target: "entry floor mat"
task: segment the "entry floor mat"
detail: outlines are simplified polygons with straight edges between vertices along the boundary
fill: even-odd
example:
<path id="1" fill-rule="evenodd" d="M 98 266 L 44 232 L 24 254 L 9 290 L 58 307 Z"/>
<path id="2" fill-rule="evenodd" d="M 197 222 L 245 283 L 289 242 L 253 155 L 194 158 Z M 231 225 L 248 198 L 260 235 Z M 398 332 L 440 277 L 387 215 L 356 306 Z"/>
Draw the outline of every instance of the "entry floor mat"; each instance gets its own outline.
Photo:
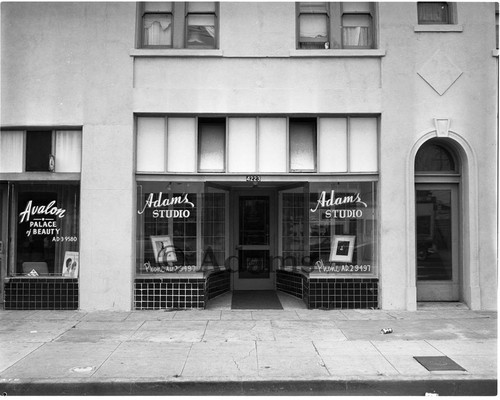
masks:
<path id="1" fill-rule="evenodd" d="M 251 290 L 247 291 L 233 291 L 232 298 L 231 309 L 253 309 L 262 310 L 267 309 L 282 310 L 283 308 L 279 299 L 275 291 L 254 291 Z"/>
<path id="2" fill-rule="evenodd" d="M 414 359 L 417 361 L 429 371 L 466 371 L 465 369 L 455 362 L 446 356 L 422 356 L 418 357 L 414 356 Z"/>

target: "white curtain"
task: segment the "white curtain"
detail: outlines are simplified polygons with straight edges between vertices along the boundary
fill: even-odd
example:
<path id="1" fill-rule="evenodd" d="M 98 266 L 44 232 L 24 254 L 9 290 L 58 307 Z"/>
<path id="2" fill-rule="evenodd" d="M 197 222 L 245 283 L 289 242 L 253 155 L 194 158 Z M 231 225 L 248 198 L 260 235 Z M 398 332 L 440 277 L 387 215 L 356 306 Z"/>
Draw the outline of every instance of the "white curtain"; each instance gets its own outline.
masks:
<path id="1" fill-rule="evenodd" d="M 55 156 L 56 166 L 56 172 L 81 172 L 81 166 L 82 138 L 81 131 L 73 130 L 67 131 L 56 131 Z"/>
<path id="2" fill-rule="evenodd" d="M 13 172 L 23 172 L 24 135 L 23 131 L 0 131 L 0 173 Z"/>
<path id="3" fill-rule="evenodd" d="M 144 30 L 143 45 L 160 45 L 169 46 L 172 44 L 171 15 L 158 15 L 145 15 L 143 19 L 143 26 Z"/>

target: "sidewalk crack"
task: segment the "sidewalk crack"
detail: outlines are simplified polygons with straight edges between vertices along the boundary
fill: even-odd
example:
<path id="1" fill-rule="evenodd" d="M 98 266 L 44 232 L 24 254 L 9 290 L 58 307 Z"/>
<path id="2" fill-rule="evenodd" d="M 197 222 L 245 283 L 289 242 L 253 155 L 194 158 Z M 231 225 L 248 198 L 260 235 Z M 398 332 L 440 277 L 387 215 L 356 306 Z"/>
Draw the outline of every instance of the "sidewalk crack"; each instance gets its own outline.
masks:
<path id="1" fill-rule="evenodd" d="M 332 375 L 327 367 L 325 362 L 319 352 L 314 342 L 313 341 L 311 342 L 314 348 L 317 355 L 321 361 L 319 364 L 322 367 L 327 371 L 328 375 Z"/>

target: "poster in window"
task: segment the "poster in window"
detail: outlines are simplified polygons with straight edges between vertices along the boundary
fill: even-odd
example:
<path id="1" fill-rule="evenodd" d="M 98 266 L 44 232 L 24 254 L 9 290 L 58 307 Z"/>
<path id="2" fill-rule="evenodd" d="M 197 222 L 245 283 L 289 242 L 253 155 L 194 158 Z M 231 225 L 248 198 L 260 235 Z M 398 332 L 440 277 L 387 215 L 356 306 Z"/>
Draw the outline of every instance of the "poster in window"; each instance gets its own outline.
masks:
<path id="1" fill-rule="evenodd" d="M 170 236 L 151 236 L 150 238 L 151 240 L 154 254 L 156 263 L 161 265 L 163 264 L 176 262 L 177 260 L 175 249 L 171 240 Z"/>
<path id="2" fill-rule="evenodd" d="M 77 278 L 79 270 L 79 252 L 70 251 L 66 251 L 65 254 L 63 263 L 62 276 L 64 277 Z"/>
<path id="3" fill-rule="evenodd" d="M 338 235 L 333 238 L 330 255 L 329 262 L 341 262 L 350 263 L 352 262 L 353 254 L 354 250 L 355 236 L 342 235 Z"/>

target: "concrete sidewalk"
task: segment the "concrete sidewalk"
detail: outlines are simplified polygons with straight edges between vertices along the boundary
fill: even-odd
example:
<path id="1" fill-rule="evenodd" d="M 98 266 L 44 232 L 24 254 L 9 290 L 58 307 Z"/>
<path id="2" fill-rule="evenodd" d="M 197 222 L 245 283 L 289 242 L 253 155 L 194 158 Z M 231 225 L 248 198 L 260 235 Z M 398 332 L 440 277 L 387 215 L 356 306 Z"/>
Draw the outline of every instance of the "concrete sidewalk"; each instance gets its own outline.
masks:
<path id="1" fill-rule="evenodd" d="M 461 308 L 426 308 L 415 312 L 370 310 L 308 310 L 291 305 L 282 310 L 233 311 L 224 306 L 223 298 L 209 309 L 197 311 L 86 312 L 72 311 L 0 311 L 0 394 L 95 394 L 193 394 L 303 394 L 420 395 L 435 392 L 441 395 L 496 395 L 497 375 L 497 314 L 493 312 L 475 312 Z M 429 372 L 413 356 L 447 356 L 466 370 Z M 392 334 L 381 334 L 381 328 L 393 328 Z"/>

